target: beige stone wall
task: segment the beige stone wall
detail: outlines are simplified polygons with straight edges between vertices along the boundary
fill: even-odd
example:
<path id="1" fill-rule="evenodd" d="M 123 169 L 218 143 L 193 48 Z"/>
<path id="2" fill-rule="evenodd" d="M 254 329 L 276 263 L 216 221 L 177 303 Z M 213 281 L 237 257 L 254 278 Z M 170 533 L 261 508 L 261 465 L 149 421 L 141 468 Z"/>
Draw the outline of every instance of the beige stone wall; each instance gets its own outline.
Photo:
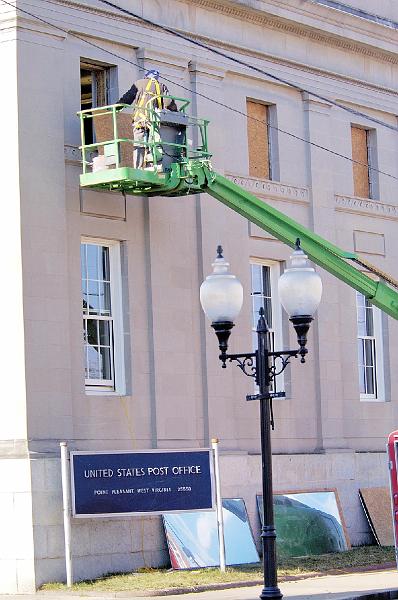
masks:
<path id="1" fill-rule="evenodd" d="M 342 509 L 342 515 L 350 542 L 354 546 L 373 542 L 372 535 L 359 501 L 358 490 L 362 487 L 388 486 L 385 453 L 372 453 L 337 452 L 328 454 L 295 454 L 273 455 L 274 488 L 276 492 L 286 492 L 320 490 L 336 490 Z M 119 519 L 77 519 L 72 521 L 72 549 L 73 571 L 76 580 L 92 577 L 98 577 L 109 572 L 128 571 L 150 566 L 163 566 L 168 564 L 168 553 L 161 518 L 148 516 Z M 33 502 L 33 515 L 35 548 L 34 552 L 36 568 L 35 581 L 37 586 L 48 581 L 63 581 L 65 572 L 63 535 L 62 500 L 59 458 L 42 458 L 31 461 Z M 261 468 L 261 456 L 242 453 L 223 453 L 220 457 L 220 468 L 223 498 L 240 497 L 244 499 L 249 516 L 250 523 L 256 542 L 259 547 L 260 525 L 255 495 L 261 494 L 260 472 Z M 1 507 L 8 516 L 7 525 L 2 531 L 18 530 L 24 538 L 29 525 L 25 519 L 18 523 L 22 500 L 28 509 L 30 497 L 21 484 L 20 488 L 9 493 L 15 498 L 15 521 L 10 521 L 6 492 L 0 493 Z M 5 566 L 0 578 L 4 586 L 7 566 L 7 582 L 15 578 L 9 590 L 30 591 L 29 582 L 20 583 L 25 568 L 22 560 L 7 563 L 3 557 L 12 550 L 4 544 L 0 549 L 1 555 L 0 566 Z M 19 461 L 19 466 L 25 469 L 28 465 L 27 461 Z M 8 461 L 8 466 L 14 465 L 16 461 Z M 14 583 L 19 579 L 19 588 Z M 0 467 L 5 475 L 5 467 Z"/>
<path id="2" fill-rule="evenodd" d="M 16 26 L 8 12 L 0 12 L 1 54 L 14 77 L 7 105 L 6 137 L 11 158 L 0 165 L 7 186 L 4 203 L 8 213 L 3 241 L 8 292 L 1 296 L 7 338 L 16 343 L 7 352 L 6 410 L 0 422 L 0 459 L 30 461 L 31 490 L 23 488 L 33 507 L 33 550 L 11 583 L 0 576 L 0 591 L 25 591 L 44 581 L 64 577 L 58 441 L 67 440 L 71 448 L 97 450 L 202 447 L 214 436 L 220 437 L 224 494 L 245 497 L 254 529 L 258 528 L 253 501 L 260 486 L 258 406 L 244 400 L 253 387 L 237 368 L 219 369 L 216 340 L 199 307 L 198 290 L 220 243 L 246 291 L 242 314 L 231 338 L 231 351 L 251 350 L 250 258 L 285 262 L 290 250 L 207 195 L 182 198 L 128 198 L 126 204 L 121 195 L 79 190 L 79 123 L 75 115 L 80 103 L 79 57 L 118 67 L 118 93 L 123 93 L 138 75 L 138 66 L 129 65 L 123 58 L 145 67 L 158 66 L 176 95 L 190 96 L 194 112 L 211 120 L 209 139 L 215 168 L 282 211 L 346 249 L 359 251 L 383 270 L 396 274 L 398 248 L 396 234 L 398 181 L 379 175 L 377 200 L 367 201 L 353 197 L 352 165 L 279 131 L 274 159 L 278 182 L 249 177 L 246 116 L 226 110 L 212 99 L 244 112 L 247 97 L 275 107 L 278 128 L 350 157 L 350 125 L 370 126 L 365 119 L 352 116 L 321 100 L 292 89 L 123 16 L 116 16 L 97 3 L 56 5 L 63 28 L 95 39 L 101 50 L 21 15 Z M 355 293 L 322 271 L 325 294 L 309 339 L 310 354 L 306 366 L 292 364 L 288 397 L 275 403 L 276 430 L 273 434 L 276 488 L 337 487 L 353 543 L 370 540 L 356 495 L 359 485 L 383 485 L 388 477 L 383 455 L 386 435 L 397 426 L 397 371 L 394 367 L 398 341 L 397 323 L 388 318 L 386 344 L 388 403 L 360 403 L 357 379 Z M 184 1 L 169 0 L 160 12 L 158 2 L 144 2 L 145 16 L 209 39 L 226 51 L 261 68 L 395 125 L 398 65 L 396 32 L 346 14 L 337 18 L 329 9 L 297 0 L 259 3 L 255 10 L 250 2 Z M 88 395 L 84 392 L 79 249 L 81 236 L 122 241 L 127 395 Z M 165 547 L 158 520 L 90 521 L 74 525 L 76 566 L 79 578 L 165 560 Z M 396 132 L 376 126 L 379 168 L 398 178 Z M 20 560 L 19 547 L 11 556 L 0 554 L 0 573 L 8 572 L 8 560 Z M 30 8 L 49 20 L 58 18 L 35 0 Z M 285 329 L 284 344 L 295 344 L 293 332 Z M 5 506 L 14 490 L 0 487 Z M 368 9 L 376 11 L 375 2 L 366 2 Z M 149 545 L 141 546 L 143 534 Z"/>

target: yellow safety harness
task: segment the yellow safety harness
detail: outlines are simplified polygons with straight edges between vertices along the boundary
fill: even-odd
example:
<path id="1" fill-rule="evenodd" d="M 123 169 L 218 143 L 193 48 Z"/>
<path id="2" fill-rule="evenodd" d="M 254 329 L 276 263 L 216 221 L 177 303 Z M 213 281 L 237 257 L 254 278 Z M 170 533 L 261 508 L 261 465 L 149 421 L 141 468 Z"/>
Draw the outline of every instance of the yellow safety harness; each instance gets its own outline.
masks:
<path id="1" fill-rule="evenodd" d="M 148 82 L 144 92 L 142 94 L 136 106 L 136 108 L 133 114 L 133 125 L 135 129 L 148 129 L 151 124 L 151 120 L 148 116 L 148 106 L 152 101 L 155 96 L 159 110 L 163 109 L 163 104 L 161 96 L 161 90 L 159 82 L 155 78 L 151 78 Z M 155 84 L 155 91 L 151 90 L 153 83 Z"/>

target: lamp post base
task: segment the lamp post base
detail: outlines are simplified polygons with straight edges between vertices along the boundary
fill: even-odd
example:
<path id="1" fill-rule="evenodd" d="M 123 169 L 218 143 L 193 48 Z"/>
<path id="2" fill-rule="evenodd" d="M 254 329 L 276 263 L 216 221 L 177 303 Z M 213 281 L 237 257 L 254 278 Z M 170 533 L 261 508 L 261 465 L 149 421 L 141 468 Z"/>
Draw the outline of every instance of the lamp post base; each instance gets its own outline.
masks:
<path id="1" fill-rule="evenodd" d="M 272 586 L 270 587 L 264 587 L 259 597 L 262 600 L 280 600 L 283 596 L 283 595 L 280 590 L 277 586 Z"/>

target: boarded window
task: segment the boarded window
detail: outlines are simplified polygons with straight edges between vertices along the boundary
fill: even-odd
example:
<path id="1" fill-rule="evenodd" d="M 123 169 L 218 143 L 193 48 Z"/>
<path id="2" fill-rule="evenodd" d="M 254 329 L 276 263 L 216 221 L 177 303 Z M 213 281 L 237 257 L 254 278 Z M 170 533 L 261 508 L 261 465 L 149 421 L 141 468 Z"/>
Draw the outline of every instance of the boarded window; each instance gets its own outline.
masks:
<path id="1" fill-rule="evenodd" d="M 247 100 L 247 113 L 248 117 L 247 122 L 248 142 L 249 164 L 249 175 L 258 178 L 271 179 L 270 158 L 268 120 L 268 107 L 258 102 Z"/>
<path id="2" fill-rule="evenodd" d="M 369 165 L 369 132 L 366 130 L 355 126 L 351 126 L 352 148 L 352 157 L 354 161 L 353 166 L 354 194 L 356 196 L 366 198 L 370 198 L 371 189 L 370 188 Z"/>

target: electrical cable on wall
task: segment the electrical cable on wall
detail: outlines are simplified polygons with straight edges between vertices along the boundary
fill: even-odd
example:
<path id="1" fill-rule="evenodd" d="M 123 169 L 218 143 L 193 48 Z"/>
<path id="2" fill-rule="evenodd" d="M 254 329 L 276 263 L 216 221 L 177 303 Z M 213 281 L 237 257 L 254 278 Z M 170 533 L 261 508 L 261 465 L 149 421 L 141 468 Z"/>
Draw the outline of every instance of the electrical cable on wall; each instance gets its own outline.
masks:
<path id="1" fill-rule="evenodd" d="M 363 117 L 377 124 L 398 132 L 398 126 L 394 126 L 360 111 L 358 111 L 347 106 L 294 83 L 244 61 L 202 42 L 171 28 L 164 26 L 124 8 L 119 6 L 108 0 L 99 0 L 100 2 L 129 15 L 143 22 L 182 39 L 213 53 L 266 76 L 280 83 L 282 83 L 298 91 L 307 93 L 316 98 L 328 103 L 357 116 Z"/>
<path id="2" fill-rule="evenodd" d="M 365 163 L 356 160 L 348 156 L 304 138 L 298 135 L 271 124 L 266 121 L 249 115 L 245 112 L 210 97 L 200 92 L 194 91 L 190 88 L 165 76 L 161 76 L 161 79 L 184 90 L 195 96 L 205 99 L 234 113 L 256 122 L 267 125 L 271 129 L 316 148 L 342 159 L 358 165 L 365 167 L 371 171 L 398 181 L 398 177 Z M 89 45 L 118 59 L 141 69 L 141 65 L 91 41 L 78 34 L 46 20 L 31 12 L 16 6 L 6 0 L 0 0 L 4 4 L 32 17 L 43 23 L 52 27 Z M 381 121 L 380 124 L 398 131 L 398 127 L 395 128 Z M 357 113 L 362 116 L 369 117 L 362 113 Z M 339 108 L 346 108 L 342 104 Z M 334 102 L 326 99 L 329 102 Z"/>

